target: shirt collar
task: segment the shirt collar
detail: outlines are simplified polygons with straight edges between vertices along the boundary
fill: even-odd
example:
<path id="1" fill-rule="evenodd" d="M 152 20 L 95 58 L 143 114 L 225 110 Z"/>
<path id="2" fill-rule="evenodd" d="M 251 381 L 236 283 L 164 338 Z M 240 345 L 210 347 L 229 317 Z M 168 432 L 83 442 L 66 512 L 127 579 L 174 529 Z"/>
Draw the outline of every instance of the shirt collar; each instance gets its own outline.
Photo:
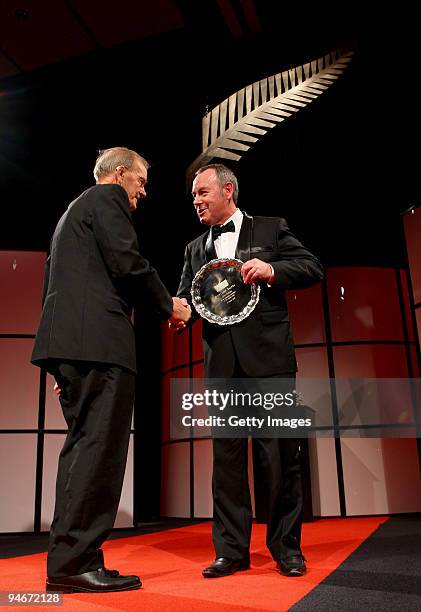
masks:
<path id="1" fill-rule="evenodd" d="M 233 215 L 228 219 L 226 221 L 223 225 L 224 226 L 232 220 L 234 224 L 236 233 L 240 233 L 239 232 L 241 228 L 243 218 L 243 214 L 241 210 L 237 208 L 237 209 Z"/>

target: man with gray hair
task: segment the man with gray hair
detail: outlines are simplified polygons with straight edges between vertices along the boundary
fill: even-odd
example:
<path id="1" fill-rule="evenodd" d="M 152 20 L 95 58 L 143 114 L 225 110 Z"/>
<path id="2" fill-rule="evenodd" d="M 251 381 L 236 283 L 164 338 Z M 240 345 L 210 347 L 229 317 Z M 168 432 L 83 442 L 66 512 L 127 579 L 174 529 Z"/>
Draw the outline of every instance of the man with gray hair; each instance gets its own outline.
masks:
<path id="1" fill-rule="evenodd" d="M 183 328 L 192 314 L 185 300 L 171 297 L 155 270 L 139 252 L 137 237 L 130 212 L 136 210 L 138 201 L 146 196 L 148 163 L 137 152 L 121 147 L 101 151 L 93 171 L 97 184 L 85 191 L 71 203 L 59 222 L 53 236 L 46 268 L 41 319 L 32 356 L 32 363 L 45 368 L 55 377 L 60 391 L 60 402 L 68 428 L 68 434 L 59 458 L 54 518 L 51 527 L 47 566 L 47 591 L 71 592 L 101 592 L 137 589 L 142 585 L 138 576 L 121 576 L 118 571 L 105 569 L 101 546 L 113 527 L 120 499 L 126 463 L 134 398 L 136 363 L 134 328 L 131 319 L 133 306 L 150 305 L 165 319 Z"/>

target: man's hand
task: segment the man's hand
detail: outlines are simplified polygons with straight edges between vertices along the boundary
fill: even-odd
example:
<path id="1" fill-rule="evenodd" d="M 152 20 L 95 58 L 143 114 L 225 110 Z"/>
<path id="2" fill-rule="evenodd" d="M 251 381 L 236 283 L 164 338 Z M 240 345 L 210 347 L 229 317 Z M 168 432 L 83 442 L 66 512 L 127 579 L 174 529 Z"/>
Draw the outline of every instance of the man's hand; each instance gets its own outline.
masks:
<path id="1" fill-rule="evenodd" d="M 273 274 L 273 269 L 271 265 L 257 258 L 253 258 L 242 265 L 241 271 L 243 282 L 247 284 L 251 284 L 259 280 L 263 281 L 269 284 L 274 281 Z"/>
<path id="2" fill-rule="evenodd" d="M 169 328 L 175 330 L 184 329 L 186 326 L 186 324 L 191 317 L 191 310 L 190 306 L 185 298 L 181 298 L 173 297 L 173 313 L 169 320 Z"/>
<path id="3" fill-rule="evenodd" d="M 56 382 L 53 387 L 53 389 L 56 395 L 60 396 L 61 394 L 61 389 L 58 384 L 57 382 Z"/>

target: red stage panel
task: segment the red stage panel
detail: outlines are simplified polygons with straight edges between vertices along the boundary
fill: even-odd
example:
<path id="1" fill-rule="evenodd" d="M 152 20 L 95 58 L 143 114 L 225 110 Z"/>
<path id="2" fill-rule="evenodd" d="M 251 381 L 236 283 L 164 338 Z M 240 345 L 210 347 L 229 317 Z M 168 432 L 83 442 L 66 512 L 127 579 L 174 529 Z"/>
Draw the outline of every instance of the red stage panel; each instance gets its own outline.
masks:
<path id="1" fill-rule="evenodd" d="M 332 336 L 332 341 L 391 340 L 403 340 L 403 333 L 400 306 L 397 292 L 396 273 L 394 269 L 376 268 L 354 268 L 334 268 L 327 271 L 327 279 Z"/>
<path id="2" fill-rule="evenodd" d="M 189 344 L 189 332 L 190 331 L 186 330 L 179 334 L 177 333 L 174 334 L 173 349 L 173 363 L 172 367 L 174 367 L 188 363 L 189 363 L 190 359 Z"/>
<path id="3" fill-rule="evenodd" d="M 416 209 L 404 215 L 403 219 L 406 242 L 413 293 L 414 293 L 414 302 L 417 303 L 421 302 L 421 224 L 421 207 L 417 207 Z"/>
<path id="4" fill-rule="evenodd" d="M 305 348 L 296 348 L 296 355 L 298 367 L 297 378 L 329 378 L 329 372 L 326 347 L 305 347 Z"/>
<path id="5" fill-rule="evenodd" d="M 202 319 L 198 319 L 192 326 L 192 360 L 197 361 L 203 359 L 203 353 L 202 330 Z"/>
<path id="6" fill-rule="evenodd" d="M 194 366 L 193 367 L 193 378 L 196 379 L 203 379 L 204 373 L 204 364 L 202 363 Z"/>
<path id="7" fill-rule="evenodd" d="M 162 463 L 161 482 L 161 515 L 173 517 L 190 517 L 190 442 L 181 442 L 183 443 L 169 444 L 162 446 L 161 459 Z"/>
<path id="8" fill-rule="evenodd" d="M 172 368 L 173 355 L 173 351 L 174 335 L 168 328 L 168 322 L 164 320 L 161 324 L 161 371 L 164 372 L 171 368 Z"/>
<path id="9" fill-rule="evenodd" d="M 409 299 L 409 291 L 406 272 L 401 269 L 400 273 L 402 288 L 405 315 L 408 332 L 408 337 L 409 341 L 413 341 L 415 337 L 416 331 L 414 328 L 412 316 L 412 312 Z"/>
<path id="10" fill-rule="evenodd" d="M 416 347 L 414 345 L 410 347 L 411 361 L 413 373 L 412 374 L 414 378 L 419 378 L 420 376 L 420 364 L 418 356 Z"/>
<path id="11" fill-rule="evenodd" d="M 319 284 L 311 288 L 298 291 L 287 291 L 287 301 L 294 341 L 295 344 L 319 343 L 326 342 L 322 295 L 322 286 Z"/>
<path id="12" fill-rule="evenodd" d="M 356 345 L 352 346 L 337 346 L 333 347 L 335 373 L 335 378 L 404 378 L 408 377 L 408 372 L 405 347 L 401 345 Z"/>
<path id="13" fill-rule="evenodd" d="M 41 302 L 44 273 L 44 268 L 46 256 L 44 252 L 0 251 L 0 283 L 2 298 L 0 305 L 0 334 L 35 334 L 38 326 L 41 309 Z"/>
<path id="14" fill-rule="evenodd" d="M 168 373 L 162 377 L 162 409 L 161 416 L 162 414 L 161 426 L 161 440 L 162 442 L 170 440 L 170 411 L 171 389 L 171 379 L 176 378 L 189 378 L 190 374 L 189 367 L 183 367 Z"/>
<path id="15" fill-rule="evenodd" d="M 174 334 L 169 331 L 167 321 L 163 321 L 161 324 L 161 371 L 164 372 L 172 368 L 173 354 Z"/>
<path id="16" fill-rule="evenodd" d="M 168 329 L 168 323 L 164 322 L 162 325 L 162 355 L 161 360 L 162 366 L 162 372 L 164 372 L 171 368 L 187 364 L 190 360 L 189 345 L 189 329 L 181 333 L 176 333 Z"/>
<path id="17" fill-rule="evenodd" d="M 40 370 L 29 362 L 32 350 L 33 339 L 0 338 L 0 429 L 34 429 L 38 427 L 39 390 Z"/>

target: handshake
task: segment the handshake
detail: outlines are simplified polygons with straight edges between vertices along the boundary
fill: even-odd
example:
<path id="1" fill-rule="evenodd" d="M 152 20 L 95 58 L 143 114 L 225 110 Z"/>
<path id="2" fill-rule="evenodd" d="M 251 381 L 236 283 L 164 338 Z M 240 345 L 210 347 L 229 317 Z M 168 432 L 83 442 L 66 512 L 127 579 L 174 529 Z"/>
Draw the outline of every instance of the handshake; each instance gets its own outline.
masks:
<path id="1" fill-rule="evenodd" d="M 186 299 L 184 298 L 173 297 L 173 310 L 172 315 L 169 320 L 169 328 L 175 330 L 180 330 L 185 328 L 187 323 L 191 317 L 191 308 Z"/>

